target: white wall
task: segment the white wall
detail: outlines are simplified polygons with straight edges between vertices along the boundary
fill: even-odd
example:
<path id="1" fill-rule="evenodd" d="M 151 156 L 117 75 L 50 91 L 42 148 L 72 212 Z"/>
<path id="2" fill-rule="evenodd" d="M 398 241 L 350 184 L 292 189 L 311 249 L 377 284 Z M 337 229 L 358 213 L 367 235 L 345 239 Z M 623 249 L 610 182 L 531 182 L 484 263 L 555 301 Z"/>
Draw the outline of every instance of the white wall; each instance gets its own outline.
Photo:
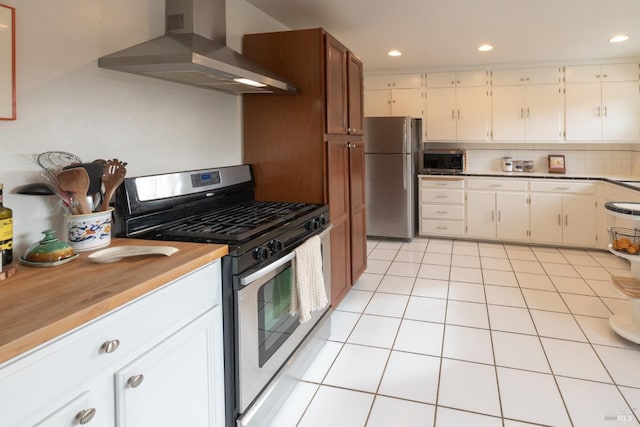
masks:
<path id="1" fill-rule="evenodd" d="M 34 159 L 38 153 L 51 150 L 70 151 L 88 162 L 98 158 L 117 158 L 128 162 L 128 176 L 237 164 L 242 161 L 241 144 L 240 97 L 99 68 L 96 61 L 99 57 L 161 35 L 164 31 L 164 0 L 2 0 L 3 4 L 16 8 L 17 96 L 17 121 L 0 121 L 0 183 L 4 183 L 5 204 L 14 210 L 14 254 L 17 259 L 28 245 L 41 239 L 41 231 L 54 226 L 62 238 L 62 209 L 56 197 L 23 196 L 14 193 L 15 187 L 40 180 L 40 169 Z M 243 0 L 230 0 L 227 9 L 228 45 L 240 50 L 242 33 L 248 32 L 280 30 L 284 27 Z"/>

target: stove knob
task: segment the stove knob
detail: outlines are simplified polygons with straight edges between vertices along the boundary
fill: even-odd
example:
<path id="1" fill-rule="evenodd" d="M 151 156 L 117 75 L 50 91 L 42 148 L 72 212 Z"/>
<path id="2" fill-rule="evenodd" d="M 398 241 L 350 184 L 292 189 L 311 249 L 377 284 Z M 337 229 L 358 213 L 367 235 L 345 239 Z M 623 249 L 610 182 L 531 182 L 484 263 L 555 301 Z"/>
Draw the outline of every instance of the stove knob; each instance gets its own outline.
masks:
<path id="1" fill-rule="evenodd" d="M 326 225 L 327 221 L 325 217 L 324 216 L 320 216 L 316 219 L 320 226 L 322 226 Z"/>
<path id="2" fill-rule="evenodd" d="M 310 231 L 316 231 L 320 226 L 318 222 L 315 219 L 306 224 L 306 228 Z"/>
<path id="3" fill-rule="evenodd" d="M 270 250 L 266 247 L 258 247 L 254 252 L 254 258 L 259 261 L 263 261 L 270 257 Z"/>
<path id="4" fill-rule="evenodd" d="M 275 253 L 281 251 L 284 247 L 284 245 L 282 241 L 275 239 L 269 243 L 269 247 L 271 251 L 271 253 Z"/>

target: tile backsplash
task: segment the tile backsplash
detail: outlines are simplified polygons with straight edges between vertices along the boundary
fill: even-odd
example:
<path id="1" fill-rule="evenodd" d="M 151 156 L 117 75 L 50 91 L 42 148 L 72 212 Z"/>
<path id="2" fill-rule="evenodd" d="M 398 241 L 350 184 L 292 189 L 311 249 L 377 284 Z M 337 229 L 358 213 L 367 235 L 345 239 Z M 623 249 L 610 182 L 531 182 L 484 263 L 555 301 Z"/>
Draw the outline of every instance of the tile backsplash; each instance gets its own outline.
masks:
<path id="1" fill-rule="evenodd" d="M 547 172 L 548 154 L 560 154 L 565 156 L 566 173 L 578 175 L 592 174 L 601 176 L 640 175 L 640 144 L 620 143 L 572 144 L 557 143 L 553 144 L 534 144 L 520 143 L 506 144 L 484 143 L 429 143 L 426 148 L 452 148 L 465 149 L 467 153 L 467 170 L 474 171 L 500 171 L 502 167 L 502 158 L 508 156 L 516 160 L 534 160 L 534 172 Z"/>

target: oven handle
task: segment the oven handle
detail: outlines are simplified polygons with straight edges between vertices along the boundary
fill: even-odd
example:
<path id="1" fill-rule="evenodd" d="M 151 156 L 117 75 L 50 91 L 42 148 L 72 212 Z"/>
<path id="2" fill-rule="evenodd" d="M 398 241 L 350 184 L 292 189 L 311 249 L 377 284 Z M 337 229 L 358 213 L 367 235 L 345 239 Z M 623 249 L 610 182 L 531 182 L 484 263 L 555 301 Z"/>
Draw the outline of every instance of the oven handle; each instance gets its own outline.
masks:
<path id="1" fill-rule="evenodd" d="M 257 279 L 275 270 L 281 266 L 294 259 L 296 255 L 294 250 L 292 252 L 272 263 L 259 270 L 244 277 L 240 281 L 241 285 L 244 286 L 255 281 Z"/>

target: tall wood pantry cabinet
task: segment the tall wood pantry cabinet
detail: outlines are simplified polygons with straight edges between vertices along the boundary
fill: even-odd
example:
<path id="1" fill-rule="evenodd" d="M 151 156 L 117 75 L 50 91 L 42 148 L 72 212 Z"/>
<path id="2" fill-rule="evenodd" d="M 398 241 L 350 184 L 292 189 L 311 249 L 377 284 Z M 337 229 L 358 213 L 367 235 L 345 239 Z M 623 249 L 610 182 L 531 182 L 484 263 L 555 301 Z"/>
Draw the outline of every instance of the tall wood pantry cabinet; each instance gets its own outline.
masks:
<path id="1" fill-rule="evenodd" d="M 331 224 L 332 306 L 336 306 L 366 268 L 366 238 L 363 121 L 363 68 L 360 59 L 322 28 L 246 35 L 243 39 L 243 54 L 251 60 L 287 80 L 300 90 L 296 95 L 243 94 L 244 161 L 253 165 L 256 182 L 256 198 L 260 200 L 273 200 L 328 204 Z"/>

